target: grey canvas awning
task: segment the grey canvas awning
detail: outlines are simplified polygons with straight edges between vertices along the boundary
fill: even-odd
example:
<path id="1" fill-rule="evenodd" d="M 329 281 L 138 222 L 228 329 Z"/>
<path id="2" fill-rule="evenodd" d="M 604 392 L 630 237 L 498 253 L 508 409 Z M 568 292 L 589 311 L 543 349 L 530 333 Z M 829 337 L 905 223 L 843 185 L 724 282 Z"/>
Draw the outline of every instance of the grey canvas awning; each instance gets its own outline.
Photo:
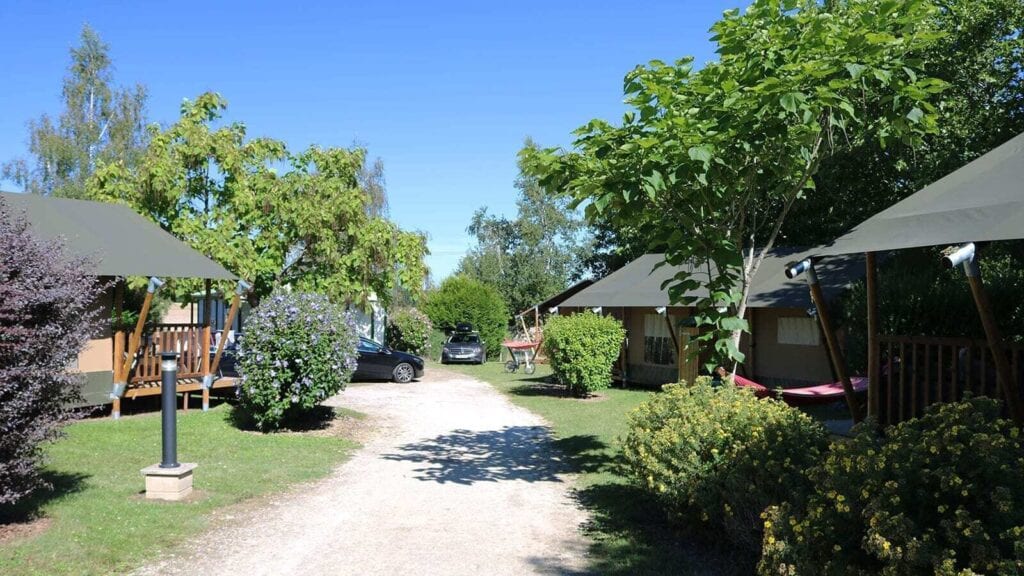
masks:
<path id="1" fill-rule="evenodd" d="M 658 307 L 671 305 L 667 289 L 661 289 L 662 283 L 681 271 L 693 269 L 689 266 L 662 266 L 654 271 L 654 267 L 664 259 L 664 254 L 647 254 L 642 256 L 564 301 L 561 305 L 567 307 Z M 811 252 L 802 249 L 788 248 L 776 248 L 769 252 L 754 279 L 748 301 L 750 308 L 808 308 L 811 304 L 806 282 L 802 279 L 791 280 L 784 276 L 785 263 L 806 258 Z M 864 268 L 862 255 L 823 259 L 818 265 L 822 284 L 827 298 L 833 297 L 863 275 Z M 707 296 L 706 289 L 687 293 L 697 297 Z"/>
<path id="2" fill-rule="evenodd" d="M 547 314 L 550 308 L 558 306 L 566 300 L 594 283 L 593 279 L 585 279 L 571 286 L 565 290 L 527 309 L 520 312 L 519 315 L 533 314 L 534 309 L 538 310 L 540 314 Z"/>
<path id="3" fill-rule="evenodd" d="M 872 252 L 928 246 L 941 246 L 961 243 L 1019 239 L 1024 238 L 1024 133 L 970 163 L 868 219 L 830 244 L 815 251 L 818 256 Z"/>
<path id="4" fill-rule="evenodd" d="M 234 280 L 236 276 L 126 206 L 99 202 L 0 192 L 0 200 L 5 204 L 11 216 L 24 213 L 34 234 L 45 240 L 64 238 L 66 250 L 73 256 L 88 258 L 93 264 L 91 273 L 100 276 L 148 276 Z"/>

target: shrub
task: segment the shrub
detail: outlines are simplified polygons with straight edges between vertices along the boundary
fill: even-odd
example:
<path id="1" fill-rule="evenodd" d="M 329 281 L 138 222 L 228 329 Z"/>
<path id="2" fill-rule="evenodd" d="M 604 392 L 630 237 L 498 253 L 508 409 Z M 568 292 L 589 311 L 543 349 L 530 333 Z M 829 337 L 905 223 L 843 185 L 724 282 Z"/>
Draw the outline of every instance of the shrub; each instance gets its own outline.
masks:
<path id="1" fill-rule="evenodd" d="M 433 326 L 429 318 L 422 312 L 415 308 L 409 307 L 396 309 L 388 318 L 386 333 L 388 345 L 395 349 L 423 356 L 429 352 L 430 339 L 433 331 Z"/>
<path id="2" fill-rule="evenodd" d="M 652 493 L 661 501 L 672 520 L 693 525 L 703 524 L 722 531 L 745 551 L 756 552 L 761 540 L 762 514 L 767 506 L 783 502 L 792 492 L 810 490 L 806 471 L 819 460 L 827 445 L 827 433 L 820 424 L 805 414 L 773 399 L 758 400 L 749 390 L 729 385 L 713 387 L 703 378 L 691 388 L 681 384 L 664 386 L 664 391 L 638 407 L 629 417 L 629 431 L 624 442 L 623 452 L 629 475 L 635 483 Z"/>
<path id="3" fill-rule="evenodd" d="M 428 294 L 423 305 L 424 311 L 436 327 L 448 331 L 454 330 L 458 323 L 470 323 L 478 331 L 487 348 L 488 355 L 497 357 L 500 352 L 503 338 L 507 329 L 509 318 L 506 305 L 499 291 L 494 287 L 463 275 L 456 275 L 446 279 L 439 288 Z"/>
<path id="4" fill-rule="evenodd" d="M 99 316 L 91 304 L 104 288 L 82 271 L 89 269 L 85 262 L 67 258 L 60 243 L 44 242 L 34 238 L 24 217 L 10 214 L 0 199 L 0 504 L 11 504 L 46 486 L 40 475 L 43 443 L 58 436 L 62 424 L 75 415 L 67 407 L 80 399 L 81 377 L 66 370 L 74 362 L 98 326 Z"/>
<path id="5" fill-rule="evenodd" d="M 324 295 L 308 293 L 276 293 L 263 300 L 247 319 L 245 334 L 240 343 L 238 366 L 240 374 L 239 399 L 260 430 L 276 429 L 286 421 L 306 414 L 327 398 L 342 390 L 356 368 L 358 337 L 357 329 L 351 315 L 332 303 Z"/>
<path id="6" fill-rule="evenodd" d="M 785 574 L 870 575 L 960 574 L 975 573 L 1014 575 L 1024 573 L 1024 450 L 1019 429 L 998 417 L 998 402 L 977 397 L 959 403 L 934 406 L 922 417 L 888 429 L 881 437 L 865 425 L 850 443 L 836 443 L 822 465 L 813 471 L 814 491 L 772 510 L 768 515 L 760 572 L 765 575 Z"/>
<path id="7" fill-rule="evenodd" d="M 607 388 L 610 384 L 612 367 L 619 355 L 626 332 L 620 322 L 612 317 L 598 315 L 588 311 L 568 316 L 552 316 L 545 322 L 543 330 L 543 347 L 556 377 L 576 395 L 585 395 L 597 390 Z"/>

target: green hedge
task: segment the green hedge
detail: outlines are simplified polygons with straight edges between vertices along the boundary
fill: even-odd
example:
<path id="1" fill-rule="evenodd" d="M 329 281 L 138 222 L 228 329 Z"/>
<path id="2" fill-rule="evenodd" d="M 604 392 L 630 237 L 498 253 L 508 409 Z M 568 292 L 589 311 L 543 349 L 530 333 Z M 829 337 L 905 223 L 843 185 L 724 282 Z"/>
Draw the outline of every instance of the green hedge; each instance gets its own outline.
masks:
<path id="1" fill-rule="evenodd" d="M 389 346 L 394 349 L 422 356 L 431 352 L 429 346 L 431 336 L 433 332 L 433 326 L 430 320 L 424 313 L 413 307 L 398 308 L 388 316 L 386 340 Z"/>
<path id="2" fill-rule="evenodd" d="M 587 312 L 568 316 L 552 316 L 545 322 L 543 330 L 544 339 L 543 346 L 556 377 L 576 395 L 585 395 L 596 390 L 607 388 L 611 381 L 611 370 L 618 356 L 625 337 L 625 331 L 620 321 L 610 317 Z"/>
<path id="3" fill-rule="evenodd" d="M 995 400 L 976 398 L 959 403 L 934 406 L 922 417 L 888 429 L 883 437 L 864 426 L 851 442 L 836 442 L 822 465 L 812 472 L 813 491 L 796 491 L 791 500 L 768 513 L 760 572 L 764 576 L 782 574 L 811 575 L 885 575 L 1024 574 L 1024 450 L 1020 430 L 998 416 L 999 405 Z"/>
<path id="4" fill-rule="evenodd" d="M 822 425 L 803 413 L 775 400 L 759 400 L 748 390 L 729 385 L 712 387 L 704 376 L 692 388 L 682 384 L 666 385 L 663 392 L 637 408 L 629 417 L 629 431 L 624 441 L 623 451 L 627 472 L 634 482 L 657 497 L 663 504 L 670 518 L 682 525 L 722 531 L 749 557 L 756 559 L 763 525 L 762 514 L 768 506 L 781 503 L 795 492 L 806 492 L 811 488 L 805 471 L 819 461 L 827 445 L 827 434 Z"/>
<path id="5" fill-rule="evenodd" d="M 501 295 L 495 287 L 463 275 L 457 275 L 448 278 L 435 290 L 428 293 L 423 304 L 423 310 L 436 328 L 451 331 L 460 323 L 470 323 L 480 334 L 481 338 L 486 344 L 488 356 L 498 357 L 509 322 L 507 307 Z"/>

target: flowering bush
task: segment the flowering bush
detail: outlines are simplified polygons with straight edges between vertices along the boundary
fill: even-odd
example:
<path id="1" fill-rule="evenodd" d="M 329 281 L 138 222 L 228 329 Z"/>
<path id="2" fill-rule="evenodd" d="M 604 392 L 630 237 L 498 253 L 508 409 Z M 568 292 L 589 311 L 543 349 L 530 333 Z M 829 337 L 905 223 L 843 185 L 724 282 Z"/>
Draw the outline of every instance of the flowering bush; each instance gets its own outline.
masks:
<path id="1" fill-rule="evenodd" d="M 36 240 L 23 217 L 9 213 L 0 199 L 0 505 L 13 503 L 46 486 L 39 473 L 43 444 L 59 435 L 61 425 L 75 415 L 67 406 L 80 399 L 81 375 L 67 371 L 98 326 L 98 312 L 91 304 L 104 289 L 83 271 L 88 269 L 84 262 L 67 258 L 61 244 Z"/>
<path id="2" fill-rule="evenodd" d="M 387 326 L 387 341 L 389 346 L 395 349 L 423 356 L 429 352 L 429 343 L 433 328 L 431 321 L 424 313 L 415 308 L 410 307 L 397 309 L 389 316 Z"/>
<path id="3" fill-rule="evenodd" d="M 822 465 L 811 473 L 815 489 L 768 512 L 760 574 L 839 575 L 993 574 L 1015 575 L 1024 573 L 1024 447 L 1019 429 L 998 417 L 999 403 L 990 399 L 976 398 L 957 403 L 934 406 L 923 417 L 899 424 L 880 436 L 865 426 L 851 442 L 836 443 Z"/>
<path id="4" fill-rule="evenodd" d="M 625 332 L 621 322 L 611 317 L 597 315 L 589 311 L 569 316 L 552 316 L 545 322 L 543 330 L 544 340 L 543 347 L 556 377 L 575 394 L 582 396 L 599 389 L 607 388 L 610 384 L 612 367 L 619 355 Z"/>
<path id="5" fill-rule="evenodd" d="M 357 329 L 351 315 L 332 303 L 324 295 L 308 293 L 275 293 L 261 303 L 247 319 L 244 336 L 240 343 L 238 366 L 241 377 L 238 393 L 242 405 L 253 418 L 257 427 L 262 430 L 277 429 L 286 419 L 298 416 L 312 409 L 323 400 L 342 390 L 356 368 L 358 337 Z"/>
<path id="6" fill-rule="evenodd" d="M 624 442 L 623 452 L 628 472 L 633 481 L 659 498 L 672 519 L 694 525 L 701 523 L 723 530 L 737 545 L 750 552 L 755 552 L 761 540 L 762 513 L 768 505 L 782 503 L 793 491 L 805 491 L 810 489 L 805 471 L 818 461 L 827 444 L 827 433 L 821 425 L 803 413 L 772 399 L 759 400 L 748 390 L 729 385 L 713 388 L 706 377 L 691 387 L 681 384 L 664 386 L 664 391 L 638 407 L 628 416 L 629 430 Z"/>

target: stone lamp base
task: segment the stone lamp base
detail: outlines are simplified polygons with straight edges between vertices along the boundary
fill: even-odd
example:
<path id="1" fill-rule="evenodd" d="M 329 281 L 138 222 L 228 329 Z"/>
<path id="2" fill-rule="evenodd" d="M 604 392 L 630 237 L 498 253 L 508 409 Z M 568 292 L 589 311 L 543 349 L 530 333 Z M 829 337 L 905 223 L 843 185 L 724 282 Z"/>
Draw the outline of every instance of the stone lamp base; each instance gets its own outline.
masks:
<path id="1" fill-rule="evenodd" d="M 158 463 L 143 469 L 140 472 L 145 476 L 146 494 L 146 499 L 155 499 L 171 501 L 179 501 L 189 496 L 193 489 L 193 471 L 198 465 L 194 463 L 182 463 L 174 468 L 161 468 Z"/>

